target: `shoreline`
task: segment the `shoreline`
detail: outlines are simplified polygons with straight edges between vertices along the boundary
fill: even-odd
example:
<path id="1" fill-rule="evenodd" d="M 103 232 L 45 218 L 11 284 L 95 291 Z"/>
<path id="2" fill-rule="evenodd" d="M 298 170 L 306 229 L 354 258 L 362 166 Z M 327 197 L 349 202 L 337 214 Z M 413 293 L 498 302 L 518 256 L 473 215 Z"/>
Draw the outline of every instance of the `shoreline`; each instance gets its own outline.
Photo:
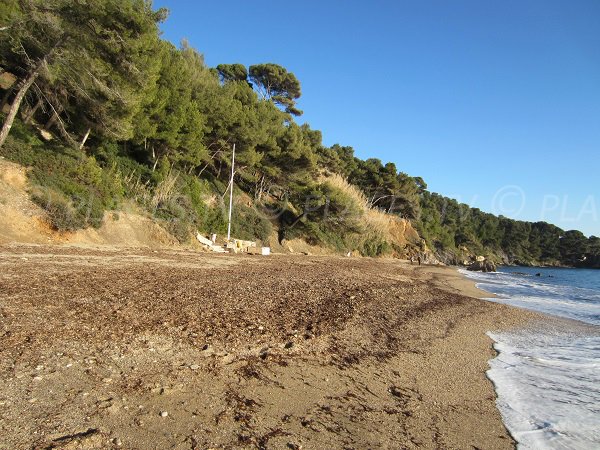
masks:
<path id="1" fill-rule="evenodd" d="M 415 266 L 395 260 L 293 256 L 256 257 L 207 255 L 189 251 L 136 249 L 116 250 L 12 246 L 0 248 L 3 323 L 0 401 L 4 410 L 0 418 L 0 432 L 11 447 L 60 445 L 83 448 L 121 445 L 125 448 L 173 447 L 296 448 L 392 447 L 415 448 L 514 448 L 514 443 L 500 419 L 493 383 L 484 375 L 495 352 L 486 331 L 525 326 L 540 315 L 475 298 L 485 294 L 453 268 Z"/>
<path id="2" fill-rule="evenodd" d="M 497 298 L 495 294 L 484 290 L 477 287 L 475 281 L 470 279 L 465 275 L 458 271 L 466 268 L 457 266 L 436 266 L 424 265 L 422 266 L 414 266 L 414 270 L 418 272 L 425 272 L 424 276 L 429 276 L 428 280 L 432 282 L 437 287 L 459 294 L 480 299 L 491 298 Z"/>

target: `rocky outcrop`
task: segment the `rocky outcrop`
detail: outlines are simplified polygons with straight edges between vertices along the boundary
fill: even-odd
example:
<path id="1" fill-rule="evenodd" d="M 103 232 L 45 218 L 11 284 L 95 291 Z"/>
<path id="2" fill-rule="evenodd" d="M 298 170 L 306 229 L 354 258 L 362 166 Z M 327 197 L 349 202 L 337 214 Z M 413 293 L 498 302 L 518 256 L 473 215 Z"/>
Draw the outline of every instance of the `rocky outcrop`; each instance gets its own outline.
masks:
<path id="1" fill-rule="evenodd" d="M 474 262 L 467 267 L 467 270 L 471 271 L 492 272 L 496 272 L 496 265 L 492 261 L 485 259 L 481 260 L 479 260 Z"/>

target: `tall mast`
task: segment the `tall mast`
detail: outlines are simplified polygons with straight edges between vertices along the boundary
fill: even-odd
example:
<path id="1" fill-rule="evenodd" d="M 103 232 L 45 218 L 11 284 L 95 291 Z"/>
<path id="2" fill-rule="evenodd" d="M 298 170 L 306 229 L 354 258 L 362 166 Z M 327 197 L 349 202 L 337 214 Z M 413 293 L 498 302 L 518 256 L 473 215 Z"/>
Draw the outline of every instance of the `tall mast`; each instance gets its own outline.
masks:
<path id="1" fill-rule="evenodd" d="M 233 148 L 231 168 L 230 191 L 229 207 L 228 220 L 228 224 L 227 241 L 229 242 L 231 235 L 231 220 L 232 216 L 233 194 L 233 187 L 234 175 L 235 153 L 235 142 Z"/>

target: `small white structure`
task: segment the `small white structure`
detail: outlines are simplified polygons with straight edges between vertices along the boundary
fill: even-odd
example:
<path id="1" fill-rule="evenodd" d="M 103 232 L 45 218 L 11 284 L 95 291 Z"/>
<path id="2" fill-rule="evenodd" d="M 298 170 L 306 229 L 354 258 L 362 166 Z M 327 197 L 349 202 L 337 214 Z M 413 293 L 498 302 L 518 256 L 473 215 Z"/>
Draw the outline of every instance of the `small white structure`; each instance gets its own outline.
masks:
<path id="1" fill-rule="evenodd" d="M 250 253 L 250 249 L 256 248 L 256 242 L 252 241 L 243 240 L 237 239 L 232 239 L 226 244 L 226 248 L 231 252 L 236 253 L 241 252 L 246 253 Z"/>
<path id="2" fill-rule="evenodd" d="M 202 244 L 206 246 L 211 246 L 215 243 L 212 240 L 208 239 L 203 236 L 198 232 L 197 231 L 196 239 Z"/>
<path id="3" fill-rule="evenodd" d="M 271 254 L 270 247 L 257 247 L 256 242 L 255 241 L 251 241 L 236 239 L 231 239 L 223 246 L 216 245 L 216 234 L 212 234 L 210 239 L 209 239 L 197 232 L 196 239 L 202 244 L 205 249 L 220 253 L 246 253 L 258 255 L 258 254 L 267 256 Z"/>
<path id="4" fill-rule="evenodd" d="M 272 253 L 270 247 L 250 247 L 247 252 L 252 255 L 259 255 L 268 256 Z"/>
<path id="5" fill-rule="evenodd" d="M 203 236 L 198 232 L 197 233 L 196 238 L 204 247 L 205 248 L 214 252 L 221 253 L 225 253 L 226 251 L 224 248 L 215 244 L 216 239 L 216 235 L 213 234 L 214 238 L 214 241 Z"/>

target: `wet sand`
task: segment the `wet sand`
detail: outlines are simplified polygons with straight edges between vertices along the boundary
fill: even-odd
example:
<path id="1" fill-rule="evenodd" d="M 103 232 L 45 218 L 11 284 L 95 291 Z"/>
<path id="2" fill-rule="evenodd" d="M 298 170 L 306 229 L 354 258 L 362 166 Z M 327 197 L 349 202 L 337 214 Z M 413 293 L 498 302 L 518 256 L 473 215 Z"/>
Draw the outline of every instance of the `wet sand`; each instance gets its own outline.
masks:
<path id="1" fill-rule="evenodd" d="M 524 325 L 540 318 L 532 313 L 477 299 L 485 295 L 453 268 L 415 266 L 396 260 L 327 257 L 212 255 L 176 250 L 110 249 L 28 246 L 3 246 L 0 255 L 0 448 L 307 448 L 514 448 L 496 408 L 493 386 L 484 374 L 494 353 L 486 332 Z"/>

